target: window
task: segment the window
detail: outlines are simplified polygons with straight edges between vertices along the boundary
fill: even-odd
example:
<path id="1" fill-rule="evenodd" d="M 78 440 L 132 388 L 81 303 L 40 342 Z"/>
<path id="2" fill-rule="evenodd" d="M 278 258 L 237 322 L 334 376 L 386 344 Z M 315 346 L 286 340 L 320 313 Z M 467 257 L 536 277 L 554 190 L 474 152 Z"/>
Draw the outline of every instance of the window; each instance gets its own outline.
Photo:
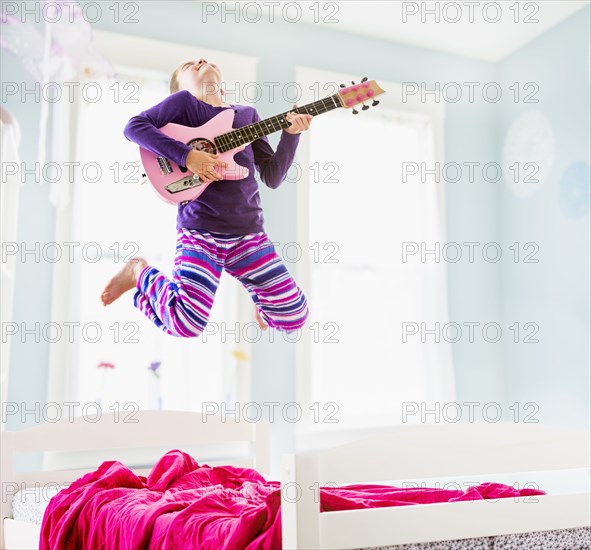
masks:
<path id="1" fill-rule="evenodd" d="M 214 334 L 207 338 L 179 339 L 160 331 L 132 305 L 132 290 L 106 309 L 100 302 L 100 294 L 104 286 L 129 254 L 143 254 L 149 262 L 170 275 L 176 240 L 176 208 L 160 201 L 148 184 L 138 185 L 136 169 L 127 163 L 139 161 L 138 147 L 124 138 L 122 131 L 128 119 L 168 95 L 168 79 L 173 68 L 197 55 L 213 59 L 223 68 L 228 102 L 242 101 L 242 93 L 233 89 L 232 82 L 255 82 L 257 58 L 236 53 L 210 49 L 198 44 L 186 45 L 94 29 L 93 43 L 97 50 L 117 71 L 117 79 L 100 81 L 100 101 L 85 101 L 78 96 L 73 105 L 71 132 L 64 128 L 64 138 L 70 143 L 64 158 L 89 166 L 87 179 L 55 190 L 73 197 L 56 218 L 55 241 L 60 242 L 78 242 L 76 262 L 56 262 L 53 269 L 52 320 L 57 323 L 74 323 L 86 330 L 86 338 L 80 337 L 80 327 L 72 344 L 63 338 L 50 348 L 47 400 L 51 402 L 76 401 L 82 405 L 101 400 L 102 409 L 119 408 L 130 402 L 132 407 L 200 410 L 204 401 L 224 402 L 247 401 L 250 397 L 250 364 L 248 344 Z M 238 282 L 224 273 L 211 315 L 211 326 L 222 319 L 232 328 L 236 322 L 252 321 L 252 301 Z M 159 381 L 147 368 L 155 361 L 161 361 Z M 101 176 L 97 181 L 87 181 L 93 177 L 90 162 L 99 164 Z M 101 362 L 116 364 L 112 371 L 97 367 Z M 84 88 L 84 77 L 78 77 L 78 93 Z M 87 248 L 83 257 L 83 244 L 99 243 Z M 96 325 L 100 327 L 101 337 L 94 343 L 97 336 Z M 89 260 L 98 255 L 100 259 L 94 262 Z M 92 75 L 92 82 L 100 80 Z"/>
<path id="2" fill-rule="evenodd" d="M 299 383 L 304 400 L 314 405 L 315 418 L 309 418 L 308 430 L 361 428 L 401 423 L 402 402 L 429 402 L 453 397 L 453 378 L 449 343 L 423 343 L 420 338 L 402 339 L 402 323 L 445 322 L 447 313 L 445 268 L 438 264 L 422 264 L 417 261 L 402 262 L 402 242 L 431 243 L 443 240 L 443 224 L 440 213 L 440 188 L 430 180 L 421 182 L 420 174 L 402 181 L 402 163 L 416 162 L 433 169 L 437 154 L 437 121 L 423 109 L 413 110 L 412 105 L 396 105 L 393 87 L 379 83 L 387 92 L 378 98 L 381 104 L 355 116 L 348 110 L 340 109 L 316 118 L 305 142 L 300 161 L 311 167 L 309 183 L 302 189 L 301 232 L 312 252 L 307 263 L 306 288 L 310 304 L 310 330 L 299 354 L 303 378 Z M 312 82 L 347 82 L 348 78 L 301 69 L 298 80 L 305 91 Z"/>
<path id="3" fill-rule="evenodd" d="M 86 171 L 86 177 L 74 186 L 72 242 L 77 243 L 77 262 L 72 265 L 74 283 L 71 288 L 72 315 L 80 324 L 73 364 L 73 400 L 83 404 L 100 401 L 103 410 L 145 408 L 201 410 L 202 402 L 235 401 L 232 386 L 237 365 L 232 352 L 236 344 L 211 337 L 204 345 L 203 338 L 183 339 L 166 334 L 152 324 L 133 304 L 133 289 L 105 309 L 99 298 L 106 281 L 133 256 L 139 255 L 170 276 L 174 261 L 176 238 L 176 207 L 160 201 L 148 182 L 140 186 L 139 148 L 121 135 L 125 124 L 132 116 L 162 100 L 168 93 L 166 80 L 144 79 L 138 84 L 138 78 L 119 75 L 117 79 L 99 80 L 101 101 L 82 103 L 78 131 L 79 161 Z M 222 321 L 231 325 L 236 321 L 238 300 L 239 284 L 224 272 L 211 315 L 212 327 Z M 152 363 L 160 363 L 159 378 L 149 368 Z"/>

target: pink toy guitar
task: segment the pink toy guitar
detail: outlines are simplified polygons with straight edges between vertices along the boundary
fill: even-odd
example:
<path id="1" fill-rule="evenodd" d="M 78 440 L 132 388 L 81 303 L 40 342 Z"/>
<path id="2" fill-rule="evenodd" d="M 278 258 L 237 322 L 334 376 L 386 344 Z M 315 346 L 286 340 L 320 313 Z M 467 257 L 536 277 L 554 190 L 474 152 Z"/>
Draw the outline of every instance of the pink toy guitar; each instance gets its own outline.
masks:
<path id="1" fill-rule="evenodd" d="M 234 115 L 233 109 L 229 108 L 224 110 L 200 127 L 189 127 L 173 123 L 169 123 L 159 129 L 166 135 L 185 143 L 197 150 L 219 155 L 218 159 L 227 163 L 227 168 L 214 168 L 226 180 L 239 180 L 248 176 L 248 169 L 235 163 L 233 159 L 235 154 L 257 139 L 290 126 L 285 118 L 286 112 L 235 130 L 232 126 Z M 193 200 L 200 196 L 213 180 L 203 180 L 186 168 L 152 152 L 140 147 L 140 155 L 145 174 L 159 196 L 168 203 L 177 204 Z M 384 92 L 374 80 L 368 81 L 365 76 L 360 83 L 345 87 L 341 84 L 342 89 L 334 95 L 292 110 L 298 113 L 305 113 L 315 116 L 341 107 L 346 108 L 353 107 Z M 372 107 L 380 102 L 374 99 Z M 370 108 L 364 104 L 362 110 Z M 354 108 L 352 114 L 359 114 Z"/>

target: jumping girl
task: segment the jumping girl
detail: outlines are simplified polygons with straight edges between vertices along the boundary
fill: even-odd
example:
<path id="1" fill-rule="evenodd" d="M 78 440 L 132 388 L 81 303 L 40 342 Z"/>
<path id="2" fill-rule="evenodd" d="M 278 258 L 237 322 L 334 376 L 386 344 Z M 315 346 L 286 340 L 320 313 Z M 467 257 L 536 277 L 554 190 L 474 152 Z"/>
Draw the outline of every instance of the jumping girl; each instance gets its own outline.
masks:
<path id="1" fill-rule="evenodd" d="M 124 136 L 144 148 L 186 167 L 203 179 L 214 180 L 198 198 L 178 206 L 176 254 L 172 280 L 140 257 L 131 260 L 110 280 L 100 297 L 105 307 L 130 289 L 136 289 L 133 302 L 158 328 L 171 335 L 181 337 L 197 337 L 205 329 L 223 269 L 240 281 L 252 297 L 257 321 L 262 328 L 270 327 L 285 331 L 293 331 L 302 327 L 308 316 L 307 301 L 276 252 L 264 229 L 264 222 L 257 182 L 254 177 L 254 166 L 258 170 L 261 180 L 269 187 L 275 189 L 283 182 L 293 161 L 301 132 L 309 129 L 313 116 L 290 112 L 285 116 L 290 126 L 283 130 L 275 153 L 265 136 L 256 140 L 235 155 L 235 162 L 249 169 L 249 176 L 241 180 L 223 182 L 215 167 L 227 166 L 217 155 L 195 150 L 184 143 L 167 136 L 158 129 L 170 122 L 193 127 L 203 125 L 224 109 L 232 108 L 236 111 L 233 126 L 239 128 L 261 120 L 255 108 L 239 104 L 229 105 L 222 101 L 221 73 L 217 65 L 201 59 L 184 63 L 173 72 L 170 82 L 170 95 L 160 103 L 132 118 L 125 127 Z"/>

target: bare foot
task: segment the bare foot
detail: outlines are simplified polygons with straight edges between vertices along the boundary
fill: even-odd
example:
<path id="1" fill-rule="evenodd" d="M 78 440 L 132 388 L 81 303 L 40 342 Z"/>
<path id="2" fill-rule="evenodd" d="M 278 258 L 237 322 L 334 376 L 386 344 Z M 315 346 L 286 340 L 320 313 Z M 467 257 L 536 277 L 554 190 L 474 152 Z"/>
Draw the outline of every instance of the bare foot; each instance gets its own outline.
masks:
<path id="1" fill-rule="evenodd" d="M 108 305 L 120 297 L 123 293 L 136 287 L 141 271 L 147 266 L 147 262 L 141 258 L 132 258 L 109 282 L 101 295 L 101 300 L 104 306 Z"/>
<path id="2" fill-rule="evenodd" d="M 259 326 L 262 330 L 267 330 L 268 326 L 265 322 L 261 316 L 257 306 L 256 307 L 256 303 L 254 306 L 255 312 L 255 317 L 257 322 Z"/>

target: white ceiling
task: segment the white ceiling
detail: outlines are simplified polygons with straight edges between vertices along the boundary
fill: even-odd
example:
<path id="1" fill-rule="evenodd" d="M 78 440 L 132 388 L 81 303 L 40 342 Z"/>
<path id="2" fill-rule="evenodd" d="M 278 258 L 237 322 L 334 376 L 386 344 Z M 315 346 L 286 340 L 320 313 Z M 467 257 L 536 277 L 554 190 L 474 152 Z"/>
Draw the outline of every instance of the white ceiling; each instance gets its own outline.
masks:
<path id="1" fill-rule="evenodd" d="M 341 31 L 460 55 L 475 59 L 494 62 L 503 58 L 588 4 L 590 0 L 552 0 L 532 1 L 498 0 L 494 2 L 482 1 L 473 7 L 473 21 L 470 23 L 470 12 L 466 0 L 448 1 L 426 1 L 406 2 L 395 0 L 369 1 L 353 0 L 332 2 L 324 1 L 286 2 L 301 5 L 301 22 L 320 26 L 332 31 Z M 267 17 L 273 2 L 257 1 L 240 2 L 242 10 L 239 14 L 247 20 L 257 16 L 257 7 L 252 4 L 259 4 L 258 12 Z M 403 8 L 405 4 L 416 9 L 434 10 L 438 4 L 442 16 L 437 24 L 433 15 L 426 15 L 421 23 L 421 13 L 407 15 L 407 20 L 403 23 Z M 482 8 L 489 3 L 500 6 L 500 18 L 496 23 L 486 22 L 496 16 L 492 6 L 485 13 Z M 296 18 L 296 11 L 293 7 L 285 12 L 286 19 Z M 275 5 L 275 20 L 283 20 L 281 7 Z M 229 10 L 235 10 L 237 2 L 217 2 L 226 5 Z M 233 22 L 237 16 L 228 14 L 227 18 Z M 449 20 L 459 15 L 459 20 L 454 23 Z M 513 22 L 517 14 L 518 22 Z"/>

